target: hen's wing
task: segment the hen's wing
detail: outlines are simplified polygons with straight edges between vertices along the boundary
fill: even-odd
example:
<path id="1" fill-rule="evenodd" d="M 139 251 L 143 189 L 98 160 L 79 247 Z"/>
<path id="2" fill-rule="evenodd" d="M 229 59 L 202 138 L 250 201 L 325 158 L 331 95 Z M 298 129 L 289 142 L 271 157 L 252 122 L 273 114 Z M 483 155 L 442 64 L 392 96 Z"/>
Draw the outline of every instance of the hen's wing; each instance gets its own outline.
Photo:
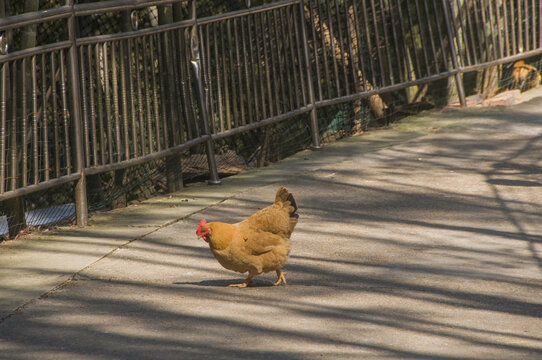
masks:
<path id="1" fill-rule="evenodd" d="M 242 243 L 247 253 L 255 256 L 264 254 L 273 250 L 274 247 L 282 245 L 284 240 L 281 236 L 270 232 L 264 231 L 258 229 L 244 228 L 236 234 L 239 238 L 238 243 Z"/>

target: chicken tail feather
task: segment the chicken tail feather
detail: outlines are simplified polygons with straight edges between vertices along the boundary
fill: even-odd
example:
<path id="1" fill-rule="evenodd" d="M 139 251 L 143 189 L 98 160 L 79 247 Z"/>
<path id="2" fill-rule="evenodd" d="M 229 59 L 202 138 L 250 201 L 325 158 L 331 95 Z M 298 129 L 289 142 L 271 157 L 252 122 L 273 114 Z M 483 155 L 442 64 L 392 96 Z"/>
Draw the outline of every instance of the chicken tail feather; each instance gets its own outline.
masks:
<path id="1" fill-rule="evenodd" d="M 292 209 L 290 212 L 290 217 L 298 218 L 298 214 L 296 212 L 298 208 L 295 200 L 293 196 L 286 188 L 282 187 L 280 188 L 279 188 L 276 194 L 275 203 L 278 203 L 283 202 L 281 203 L 289 202 Z"/>

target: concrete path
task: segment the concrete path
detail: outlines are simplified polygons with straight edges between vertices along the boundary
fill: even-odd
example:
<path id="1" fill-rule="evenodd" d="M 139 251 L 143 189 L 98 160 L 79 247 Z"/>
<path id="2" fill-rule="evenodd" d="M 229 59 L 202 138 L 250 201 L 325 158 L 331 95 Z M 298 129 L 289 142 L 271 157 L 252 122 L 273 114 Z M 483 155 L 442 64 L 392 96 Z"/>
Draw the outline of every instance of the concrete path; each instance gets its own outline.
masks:
<path id="1" fill-rule="evenodd" d="M 63 229 L 0 244 L 0 359 L 535 359 L 542 358 L 542 97 L 510 108 L 434 112 L 405 120 L 393 128 L 334 143 L 319 152 L 306 151 L 264 169 L 247 172 L 224 180 L 221 186 L 195 186 L 170 196 L 152 199 L 121 210 L 95 215 L 90 227 Z M 273 274 L 257 277 L 255 287 L 244 289 L 226 288 L 227 283 L 243 280 L 243 276 L 223 269 L 213 258 L 205 242 L 196 239 L 195 226 L 200 219 L 236 222 L 270 203 L 278 186 L 287 186 L 296 197 L 301 218 L 294 234 L 290 260 L 286 266 L 288 286 L 272 287 Z"/>

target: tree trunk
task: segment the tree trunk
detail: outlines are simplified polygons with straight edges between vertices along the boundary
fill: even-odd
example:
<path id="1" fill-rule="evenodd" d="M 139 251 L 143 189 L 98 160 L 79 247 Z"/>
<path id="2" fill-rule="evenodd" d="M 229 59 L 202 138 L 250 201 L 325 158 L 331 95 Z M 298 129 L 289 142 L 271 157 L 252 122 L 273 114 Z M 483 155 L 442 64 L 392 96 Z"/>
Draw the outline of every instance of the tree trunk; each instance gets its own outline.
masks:
<path id="1" fill-rule="evenodd" d="M 36 24 L 30 25 L 24 27 L 21 32 L 21 49 L 25 49 L 32 48 L 36 46 L 36 29 L 37 25 Z M 24 13 L 34 12 L 38 10 L 39 6 L 39 0 L 25 0 L 24 7 Z"/>
<path id="2" fill-rule="evenodd" d="M 351 39 L 352 47 L 352 58 L 353 56 L 352 64 L 354 68 L 354 71 L 358 78 L 355 84 L 355 91 L 360 94 L 363 91 L 362 84 L 364 80 L 363 75 L 358 63 L 357 59 L 359 59 L 359 47 L 357 34 L 355 26 L 354 15 L 355 17 L 353 5 L 348 6 L 347 24 L 348 30 L 348 35 Z M 362 106 L 361 99 L 353 101 L 354 124 L 353 128 L 355 133 L 359 133 L 363 132 L 362 111 Z"/>
<path id="3" fill-rule="evenodd" d="M 127 196 L 126 192 L 122 192 L 122 188 L 124 187 L 126 169 L 114 170 L 114 180 L 112 192 L 114 193 L 118 192 L 121 194 L 112 201 L 111 206 L 113 209 L 118 208 L 127 207 Z M 129 11 L 123 11 L 121 14 L 121 28 L 122 32 L 128 32 L 132 30 L 131 15 Z M 127 73 L 130 73 L 129 68 Z M 132 55 L 127 55 L 130 57 Z M 129 61 L 129 66 L 131 66 Z M 123 116 L 127 116 L 126 114 Z M 112 65 L 115 66 L 115 64 Z"/>
<path id="4" fill-rule="evenodd" d="M 457 89 L 457 85 L 454 77 L 450 76 L 447 79 L 447 104 L 458 103 L 459 101 L 459 95 Z M 459 10 L 458 6 L 463 7 L 464 0 L 459 0 L 451 3 L 453 14 L 459 14 Z M 463 48 L 463 38 L 460 34 L 456 34 L 459 36 L 457 38 L 451 39 L 452 42 L 457 43 L 459 48 Z M 449 57 L 448 61 L 448 68 L 453 70 L 453 59 Z M 458 48 L 457 55 L 458 58 L 457 61 L 460 67 L 461 65 L 460 52 Z M 463 78 L 463 73 L 459 75 Z M 463 9 L 464 11 L 469 9 Z"/>
<path id="5" fill-rule="evenodd" d="M 275 126 L 267 126 L 264 130 L 264 135 L 263 142 L 261 146 L 261 153 L 257 163 L 257 167 L 264 167 L 268 156 L 269 151 L 271 134 L 274 127 Z"/>
<path id="6" fill-rule="evenodd" d="M 173 8 L 171 4 L 167 4 L 169 5 L 162 5 L 158 6 L 158 20 L 160 25 L 162 25 L 169 24 L 173 22 Z"/>
<path id="7" fill-rule="evenodd" d="M 15 237 L 22 231 L 26 228 L 25 214 L 24 209 L 24 197 L 20 196 L 3 201 L 6 209 L 8 226 L 9 226 L 9 232 L 8 237 L 11 239 Z M 23 211 L 17 211 L 21 209 Z"/>
<path id="8" fill-rule="evenodd" d="M 166 157 L 166 175 L 168 192 L 173 192 L 181 190 L 183 186 L 182 171 L 182 159 L 180 154 L 176 154 Z M 173 12 L 173 8 L 171 4 L 167 5 L 162 5 L 158 6 L 158 20 L 160 25 L 170 24 L 174 21 Z M 170 144 L 175 144 L 175 139 L 179 134 L 175 134 L 176 128 L 177 127 L 171 126 L 169 130 Z M 167 108 L 171 109 L 176 106 L 170 103 L 173 97 L 166 94 Z M 165 41 L 161 49 L 165 49 L 169 44 Z M 164 63 L 168 64 L 172 62 L 172 59 L 165 59 Z M 170 119 L 169 125 L 170 124 L 179 119 Z M 174 82 L 170 81 L 165 82 L 170 86 Z M 170 53 L 167 49 L 162 55 Z M 171 87 L 166 93 L 169 91 L 170 93 L 174 91 Z M 167 74 L 168 78 L 174 75 L 172 74 Z"/>
<path id="9" fill-rule="evenodd" d="M 498 65 L 483 70 L 477 73 L 477 84 L 483 99 L 486 99 L 494 96 L 497 92 L 499 88 L 499 82 L 501 75 L 502 66 Z"/>
<path id="10" fill-rule="evenodd" d="M 124 32 L 128 32 L 132 30 L 131 14 L 130 11 L 122 11 L 121 16 L 121 31 Z"/>
<path id="11" fill-rule="evenodd" d="M 409 47 L 407 47 L 407 51 L 405 55 L 408 57 L 408 60 L 404 62 L 404 67 L 405 73 L 410 74 L 410 75 L 409 79 L 416 80 L 416 74 L 412 66 L 413 62 L 411 52 Z M 419 92 L 419 87 L 415 85 L 416 86 L 411 86 L 406 88 L 405 90 L 406 98 L 406 103 L 410 103 L 414 102 L 417 97 L 417 95 Z"/>
<path id="12" fill-rule="evenodd" d="M 166 167 L 167 192 L 172 193 L 181 190 L 183 186 L 181 156 L 177 154 L 166 157 L 165 161 Z"/>
<path id="13" fill-rule="evenodd" d="M 174 3 L 172 6 L 173 17 L 173 21 L 176 22 L 183 20 L 183 14 L 182 7 L 182 3 Z"/>
<path id="14" fill-rule="evenodd" d="M 447 78 L 447 84 L 446 103 L 449 104 L 457 103 L 459 102 L 459 98 L 457 90 L 457 85 L 454 76 L 450 76 L 448 77 Z M 453 68 L 452 62 L 450 58 L 448 61 L 449 65 L 449 68 Z"/>
<path id="15" fill-rule="evenodd" d="M 305 17 L 308 22 L 317 29 L 322 29 L 320 35 L 323 39 L 326 45 L 331 48 L 332 44 L 334 44 L 333 50 L 336 60 L 343 63 L 344 67 L 348 66 L 351 61 L 357 75 L 356 91 L 360 93 L 364 87 L 368 91 L 375 89 L 373 85 L 365 79 L 364 75 L 358 64 L 359 56 L 359 48 L 358 39 L 354 23 L 354 10 L 351 4 L 348 9 L 348 32 L 352 45 L 352 60 L 347 52 L 342 52 L 337 39 L 332 39 L 328 24 L 320 19 L 319 14 L 313 14 L 314 23 L 312 25 L 310 9 L 306 6 L 304 7 L 305 11 Z M 384 115 L 384 111 L 387 107 L 380 95 L 373 95 L 368 98 L 369 107 L 376 118 L 382 118 Z M 354 105 L 354 113 L 360 113 L 361 107 L 361 103 L 357 101 Z"/>
<path id="16" fill-rule="evenodd" d="M 483 98 L 486 99 L 495 95 L 499 89 L 499 84 L 502 73 L 502 65 L 496 65 L 498 66 L 489 67 L 478 73 L 477 78 L 477 84 L 481 85 L 480 92 Z M 485 27 L 486 31 L 481 33 L 489 37 L 486 40 L 488 44 L 486 57 L 489 61 L 491 55 L 495 50 L 493 46 L 493 38 L 495 35 L 493 31 L 491 18 L 487 15 L 486 19 L 486 23 L 481 26 Z M 502 18 L 496 21 L 500 21 L 499 28 L 503 28 Z M 500 2 L 496 1 L 493 6 L 499 6 Z M 501 6 L 506 6 L 505 4 L 501 3 Z M 490 8 L 489 10 L 494 10 Z"/>
<path id="17" fill-rule="evenodd" d="M 114 182 L 112 191 L 113 193 L 117 192 L 121 192 L 121 195 L 117 197 L 112 201 L 111 206 L 113 209 L 118 208 L 122 208 L 127 206 L 127 194 L 121 190 L 124 188 L 125 171 L 126 169 L 115 170 Z"/>

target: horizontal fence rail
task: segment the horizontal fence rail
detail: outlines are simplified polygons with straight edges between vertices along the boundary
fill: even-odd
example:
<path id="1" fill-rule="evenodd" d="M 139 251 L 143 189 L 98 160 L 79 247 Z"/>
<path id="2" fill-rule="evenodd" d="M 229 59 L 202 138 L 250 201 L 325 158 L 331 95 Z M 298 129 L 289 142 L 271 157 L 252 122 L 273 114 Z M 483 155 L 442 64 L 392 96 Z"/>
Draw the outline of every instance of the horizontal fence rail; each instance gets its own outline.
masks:
<path id="1" fill-rule="evenodd" d="M 123 169 L 157 159 L 181 166 L 178 153 L 204 144 L 212 183 L 219 182 L 214 157 L 214 142 L 238 134 L 305 115 L 311 130 L 314 147 L 319 147 L 319 133 L 316 109 L 351 101 L 367 101 L 375 117 L 381 117 L 386 106 L 382 97 L 385 93 L 450 77 L 455 79 L 460 101 L 465 104 L 462 74 L 542 54 L 542 0 L 422 0 L 400 1 L 375 0 L 288 0 L 198 19 L 196 1 L 162 1 L 122 0 L 76 3 L 71 0 L 52 8 L 0 18 L 0 49 L 0 202 L 76 181 L 76 209 L 82 212 L 77 222 L 85 224 L 85 179 L 89 176 Z M 37 35 L 29 40 L 29 32 Z"/>

